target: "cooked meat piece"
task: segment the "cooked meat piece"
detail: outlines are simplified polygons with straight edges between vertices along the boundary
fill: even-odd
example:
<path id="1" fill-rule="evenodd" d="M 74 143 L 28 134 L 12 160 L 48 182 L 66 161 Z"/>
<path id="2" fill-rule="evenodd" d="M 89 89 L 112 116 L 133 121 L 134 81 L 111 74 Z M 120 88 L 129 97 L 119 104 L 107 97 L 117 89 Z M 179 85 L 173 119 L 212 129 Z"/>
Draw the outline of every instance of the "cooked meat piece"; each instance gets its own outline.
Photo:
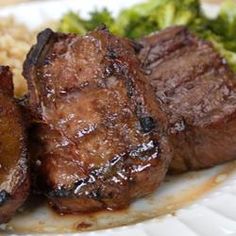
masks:
<path id="1" fill-rule="evenodd" d="M 34 154 L 35 171 L 39 173 L 38 178 L 44 192 L 48 197 L 51 205 L 61 213 L 70 213 L 94 211 L 101 209 L 114 209 L 126 207 L 132 199 L 151 193 L 162 181 L 168 168 L 172 155 L 170 146 L 164 132 L 168 123 L 166 118 L 155 102 L 155 96 L 146 81 L 145 75 L 140 70 L 140 64 L 129 41 L 114 37 L 103 27 L 82 37 L 70 34 L 55 33 L 48 29 L 39 34 L 37 43 L 31 50 L 24 64 L 24 75 L 28 81 L 29 91 L 29 103 L 31 114 L 34 118 L 34 132 L 39 148 Z"/>
<path id="2" fill-rule="evenodd" d="M 228 161 L 236 159 L 236 87 L 233 75 L 225 61 L 216 51 L 210 42 L 203 41 L 192 34 L 184 27 L 172 27 L 157 33 L 149 36 L 139 41 L 143 47 L 139 54 L 143 67 L 149 75 L 148 79 L 155 91 L 156 95 L 156 99 L 168 116 L 170 126 L 169 133 L 177 133 L 177 137 L 172 140 L 174 147 L 174 157 L 170 167 L 170 172 L 177 173 L 189 170 L 195 170 L 210 167 Z"/>
<path id="3" fill-rule="evenodd" d="M 18 208 L 22 205 L 29 193 L 29 180 L 27 164 L 27 155 L 23 122 L 21 116 L 20 111 L 13 97 L 13 90 L 12 75 L 8 67 L 0 66 L 0 223 L 6 223 Z"/>

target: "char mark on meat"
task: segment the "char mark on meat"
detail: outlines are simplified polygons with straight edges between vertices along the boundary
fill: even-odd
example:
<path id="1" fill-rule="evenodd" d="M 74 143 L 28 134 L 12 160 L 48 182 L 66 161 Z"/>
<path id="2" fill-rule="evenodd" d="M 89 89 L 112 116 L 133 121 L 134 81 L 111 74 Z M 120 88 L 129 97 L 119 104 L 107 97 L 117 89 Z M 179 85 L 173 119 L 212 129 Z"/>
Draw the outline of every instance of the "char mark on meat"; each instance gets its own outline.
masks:
<path id="1" fill-rule="evenodd" d="M 143 47 L 139 53 L 139 57 L 142 63 L 142 68 L 147 71 L 148 76 L 147 81 L 155 91 L 156 97 L 157 105 L 162 107 L 168 117 L 169 123 L 169 133 L 176 133 L 176 137 L 172 135 L 171 141 L 174 147 L 174 156 L 170 168 L 170 173 L 179 173 L 184 171 L 200 169 L 210 167 L 227 161 L 236 160 L 236 87 L 233 73 L 229 68 L 225 60 L 220 56 L 211 43 L 200 39 L 191 33 L 184 27 L 180 26 L 176 26 L 151 35 L 144 38 L 139 42 Z"/>
<path id="2" fill-rule="evenodd" d="M 93 211 L 103 209 L 117 209 L 128 205 L 131 200 L 145 195 L 153 191 L 160 184 L 164 177 L 171 159 L 172 151 L 165 133 L 167 119 L 162 111 L 156 106 L 154 94 L 145 80 L 145 76 L 140 69 L 140 64 L 131 45 L 131 41 L 112 36 L 104 26 L 82 37 L 71 34 L 52 33 L 51 31 L 42 32 L 38 38 L 37 44 L 33 47 L 24 64 L 24 74 L 29 84 L 29 107 L 33 118 L 32 135 L 36 138 L 35 142 L 39 148 L 32 153 L 35 171 L 39 175 L 38 179 L 42 190 L 49 199 L 50 204 L 59 211 L 64 213 Z"/>

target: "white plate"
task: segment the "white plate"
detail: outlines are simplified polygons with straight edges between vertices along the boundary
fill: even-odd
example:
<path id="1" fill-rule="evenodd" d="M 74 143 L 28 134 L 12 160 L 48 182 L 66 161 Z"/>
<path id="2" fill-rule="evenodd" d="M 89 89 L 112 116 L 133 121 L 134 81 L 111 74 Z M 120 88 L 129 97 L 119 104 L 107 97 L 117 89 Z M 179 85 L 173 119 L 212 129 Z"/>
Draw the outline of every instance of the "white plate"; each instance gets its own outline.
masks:
<path id="1" fill-rule="evenodd" d="M 149 197 L 136 201 L 126 210 L 115 212 L 103 212 L 94 214 L 75 216 L 60 216 L 55 214 L 48 208 L 46 203 L 40 203 L 37 199 L 27 204 L 24 211 L 20 212 L 6 225 L 0 225 L 3 234 L 7 232 L 14 234 L 18 234 L 45 235 L 49 233 L 65 235 L 66 232 L 70 234 L 82 231 L 91 231 L 80 233 L 78 235 L 105 236 L 124 236 L 128 235 L 143 236 L 151 236 L 180 235 L 184 236 L 205 235 L 215 236 L 230 235 L 236 235 L 236 162 L 203 171 L 190 173 L 176 177 L 168 178 L 158 190 Z M 0 16 L 5 16 L 12 15 L 22 22 L 33 28 L 49 20 L 59 19 L 61 15 L 69 10 L 79 11 L 84 16 L 95 7 L 100 8 L 107 6 L 115 15 L 122 8 L 129 6 L 140 1 L 134 0 L 121 0 L 117 1 L 105 0 L 84 0 L 72 1 L 65 0 L 58 1 L 24 4 L 13 7 L 0 9 Z M 204 8 L 208 13 L 214 16 L 217 11 L 217 6 L 213 6 L 205 5 Z"/>

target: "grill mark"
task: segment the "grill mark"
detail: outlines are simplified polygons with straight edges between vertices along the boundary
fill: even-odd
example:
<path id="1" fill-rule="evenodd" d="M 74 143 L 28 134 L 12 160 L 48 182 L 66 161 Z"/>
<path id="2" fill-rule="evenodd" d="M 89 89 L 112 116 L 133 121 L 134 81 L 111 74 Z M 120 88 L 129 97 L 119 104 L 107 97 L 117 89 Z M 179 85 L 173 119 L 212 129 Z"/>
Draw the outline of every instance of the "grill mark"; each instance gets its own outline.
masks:
<path id="1" fill-rule="evenodd" d="M 212 64 L 204 64 L 204 66 L 201 66 L 200 70 L 197 70 L 197 74 L 195 70 L 195 73 L 193 77 L 192 75 L 190 76 L 186 75 L 185 77 L 181 77 L 183 78 L 179 83 L 175 85 L 176 86 L 170 89 L 166 90 L 165 89 L 165 93 L 171 94 L 173 98 L 176 90 L 177 89 L 183 86 L 182 85 L 192 81 L 194 81 L 193 78 L 196 80 L 208 73 L 209 73 L 212 68 Z M 152 80 L 152 81 L 156 81 L 161 80 L 157 77 L 153 77 Z M 169 59 L 165 59 L 169 61 L 170 61 L 175 59 L 176 58 L 173 58 Z M 197 66 L 196 64 L 196 68 L 200 68 Z M 163 62 L 164 64 L 164 61 Z M 186 79 L 187 78 L 189 79 Z"/>
<path id="2" fill-rule="evenodd" d="M 86 191 L 79 191 L 81 187 L 82 188 L 88 186 L 93 186 L 93 183 L 96 183 L 95 188 L 89 191 L 87 196 L 94 200 L 97 200 L 105 205 L 103 201 L 104 197 L 99 190 L 100 186 L 98 183 L 100 181 L 106 185 L 110 180 L 110 174 L 117 173 L 116 169 L 124 170 L 125 176 L 127 178 L 128 182 L 132 182 L 131 175 L 131 171 L 126 170 L 128 166 L 127 163 L 130 157 L 135 159 L 139 158 L 142 162 L 147 160 L 151 158 L 148 152 L 153 152 L 153 150 L 156 152 L 158 157 L 162 154 L 158 143 L 153 142 L 152 145 L 147 144 L 143 145 L 140 145 L 135 148 L 130 150 L 125 153 L 121 153 L 105 163 L 101 168 L 97 168 L 90 171 L 87 178 L 78 180 L 72 187 L 66 188 L 63 186 L 53 189 L 54 190 L 48 189 L 46 195 L 51 198 L 55 197 L 60 198 L 76 198 L 84 195 Z M 147 158 L 143 158 L 146 152 Z M 141 152 L 144 155 L 140 155 Z M 79 188 L 78 191 L 75 190 Z M 95 193 L 99 192 L 99 194 Z"/>
<path id="3" fill-rule="evenodd" d="M 10 198 L 10 194 L 5 190 L 1 190 L 0 193 L 0 207 L 4 205 L 9 199 Z"/>
<path id="4" fill-rule="evenodd" d="M 147 112 L 145 108 L 146 102 L 145 104 L 144 98 L 141 93 L 138 86 L 136 88 L 134 81 L 135 73 L 133 74 L 129 72 L 128 66 L 130 66 L 129 59 L 120 58 L 119 62 L 119 56 L 122 57 L 123 55 L 121 51 L 124 48 L 120 47 L 118 51 L 122 55 L 118 55 L 115 50 L 112 51 L 105 56 L 107 61 L 101 62 L 110 65 L 107 71 L 107 76 L 113 75 L 119 77 L 118 79 L 123 78 L 124 84 L 126 89 L 123 90 L 122 95 L 126 92 L 130 95 L 127 103 L 131 104 L 132 116 L 134 120 L 139 117 L 144 119 L 148 118 L 152 119 Z M 129 152 L 125 152 L 123 157 L 118 161 L 116 161 L 113 153 L 112 155 L 114 158 L 108 162 L 108 169 L 112 166 L 115 166 L 116 171 L 120 171 L 123 164 L 127 166 L 127 175 L 132 167 L 133 168 L 135 162 L 140 160 L 140 162 L 147 157 L 150 156 L 154 159 L 159 158 L 161 150 L 158 143 L 153 143 L 153 148 L 151 149 L 149 154 L 145 154 L 140 146 L 135 147 L 132 151 L 137 153 L 136 157 L 131 157 Z M 53 198 L 54 196 L 58 196 L 59 198 L 68 197 L 76 198 L 78 196 L 74 194 L 75 189 L 84 184 L 88 184 L 93 185 L 89 182 L 89 178 L 83 180 L 79 179 L 71 188 L 67 187 L 59 187 L 53 190 L 49 183 L 48 188 L 47 193 L 49 197 Z M 109 185 L 112 186 L 110 177 L 105 175 L 101 174 L 99 171 L 93 174 L 98 174 L 101 178 L 102 184 L 98 182 L 95 187 L 95 189 L 91 191 L 88 188 L 88 194 L 90 191 L 90 196 L 87 198 L 98 199 L 104 206 L 109 205 L 105 200 L 103 203 L 102 195 L 110 195 L 103 188 L 109 188 Z M 59 97 L 64 98 L 68 96 L 72 93 L 77 93 L 85 90 L 91 88 L 89 84 L 81 89 L 76 89 L 73 91 L 66 91 L 65 96 L 60 94 Z M 138 143 L 146 142 L 147 142 L 153 139 L 152 135 L 149 136 L 141 134 L 143 138 L 144 137 L 149 137 L 148 139 L 138 138 Z M 97 127 L 98 129 L 102 129 L 104 122 L 98 124 Z M 104 71 L 100 77 L 105 80 L 106 74 Z M 65 185 L 73 185 L 74 182 L 65 182 Z M 67 136 L 67 140 L 75 143 L 72 137 L 68 138 Z M 65 130 L 62 129 L 62 136 L 66 136 L 65 134 Z M 149 122 L 152 124 L 147 128 L 149 129 L 153 127 L 153 122 Z M 106 172 L 106 165 L 102 171 Z M 134 121 L 131 126 L 136 125 Z M 118 113 L 119 117 L 123 114 Z M 101 165 L 105 165 L 107 163 L 105 162 Z M 97 187 L 102 185 L 101 189 Z M 156 164 L 156 160 L 152 162 Z M 81 193 L 83 194 L 86 192 L 82 191 Z M 108 172 L 113 172 L 109 169 Z M 117 191 L 114 191 L 115 196 Z M 111 194 L 110 198 L 114 197 Z M 135 146 L 137 142 L 132 145 Z M 58 130 L 61 132 L 60 127 Z M 107 50 L 105 47 L 103 50 Z M 56 100 L 57 103 L 60 100 Z M 133 107 L 135 104 L 135 110 Z M 135 132 L 138 130 L 136 128 Z M 151 165 L 152 163 L 147 163 Z M 126 196 L 129 201 L 128 196 Z M 38 68 L 39 70 L 42 68 Z M 145 160 L 148 162 L 149 160 Z M 138 118 L 137 121 L 138 124 Z"/>
<path id="5" fill-rule="evenodd" d="M 108 50 L 108 52 L 112 51 L 112 59 L 110 54 L 109 53 L 105 55 L 103 63 L 107 64 L 108 65 L 105 69 L 104 78 L 106 78 L 110 76 L 117 76 L 117 78 L 119 78 L 121 73 L 124 77 L 124 81 L 127 92 L 127 95 L 131 102 L 134 106 L 135 107 L 135 111 L 136 116 L 140 123 L 141 125 L 141 120 L 146 117 L 150 117 L 146 110 L 145 104 L 143 102 L 143 97 L 140 92 L 136 88 L 133 76 L 134 75 L 130 75 L 129 70 L 122 62 L 122 58 L 118 57 L 120 56 L 118 52 L 117 53 L 115 48 L 109 47 L 109 48 L 105 50 Z M 152 121 L 153 125 L 155 123 L 153 118 L 152 117 L 153 123 Z"/>
<path id="6" fill-rule="evenodd" d="M 155 52 L 155 45 L 157 44 L 160 46 L 165 47 L 165 45 L 169 45 L 174 40 L 172 39 L 168 39 L 164 41 L 158 43 L 157 41 L 154 46 L 149 48 L 148 52 L 147 52 L 144 60 L 141 61 L 143 61 L 142 65 L 143 67 L 151 69 L 151 68 L 148 67 L 151 65 L 153 65 L 153 63 L 161 58 L 162 58 L 161 62 L 165 62 L 163 61 L 168 60 L 167 58 L 171 56 L 172 58 L 172 54 L 176 54 L 175 53 L 180 51 L 180 52 L 186 47 L 188 47 L 193 44 L 192 39 L 193 38 L 186 37 L 185 33 L 181 32 L 177 33 L 174 38 L 179 36 L 180 38 L 184 38 L 184 41 L 183 39 L 181 40 L 173 46 L 167 50 L 164 51 L 164 56 L 163 53 L 159 57 L 156 53 L 156 57 L 153 60 L 146 63 L 147 61 L 151 51 L 154 50 Z M 155 55 L 155 53 L 150 54 L 153 55 Z M 154 67 L 156 66 L 158 65 L 154 65 Z M 145 42 L 144 45 L 145 47 Z"/>

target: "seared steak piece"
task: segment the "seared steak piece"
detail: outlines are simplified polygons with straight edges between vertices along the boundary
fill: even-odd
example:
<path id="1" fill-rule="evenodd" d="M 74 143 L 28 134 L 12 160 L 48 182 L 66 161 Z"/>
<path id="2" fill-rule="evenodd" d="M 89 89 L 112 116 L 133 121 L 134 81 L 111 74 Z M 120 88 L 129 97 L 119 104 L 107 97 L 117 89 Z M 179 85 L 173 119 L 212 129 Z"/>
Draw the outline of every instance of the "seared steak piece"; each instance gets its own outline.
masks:
<path id="1" fill-rule="evenodd" d="M 94 211 L 101 209 L 115 209 L 127 206 L 132 199 L 143 196 L 153 191 L 162 181 L 168 168 L 171 158 L 171 150 L 164 132 L 168 121 L 155 102 L 155 96 L 146 80 L 145 76 L 140 70 L 140 64 L 129 41 L 114 37 L 103 27 L 82 37 L 71 34 L 54 33 L 49 28 L 39 34 L 37 43 L 31 50 L 24 64 L 24 75 L 28 81 L 29 91 L 29 103 L 31 114 L 34 118 L 34 134 L 39 147 L 33 154 L 36 172 L 39 172 L 39 179 L 42 190 L 48 196 L 50 204 L 61 213 L 70 213 Z"/>
<path id="2" fill-rule="evenodd" d="M 27 155 L 24 130 L 22 119 L 20 112 L 13 97 L 13 90 L 12 75 L 8 67 L 0 66 L 0 223 L 6 223 L 18 208 L 22 205 L 29 193 L 29 178 L 27 164 Z"/>
<path id="3" fill-rule="evenodd" d="M 172 27 L 158 33 L 148 36 L 140 41 L 143 47 L 139 54 L 143 67 L 149 75 L 148 80 L 155 90 L 156 95 L 156 99 L 168 116 L 170 127 L 169 133 L 177 132 L 177 136 L 172 141 L 174 145 L 174 157 L 170 167 L 170 172 L 174 173 L 210 167 L 224 162 L 236 159 L 236 87 L 234 77 L 225 61 L 216 51 L 210 42 L 203 41 L 192 34 L 184 27 Z"/>

